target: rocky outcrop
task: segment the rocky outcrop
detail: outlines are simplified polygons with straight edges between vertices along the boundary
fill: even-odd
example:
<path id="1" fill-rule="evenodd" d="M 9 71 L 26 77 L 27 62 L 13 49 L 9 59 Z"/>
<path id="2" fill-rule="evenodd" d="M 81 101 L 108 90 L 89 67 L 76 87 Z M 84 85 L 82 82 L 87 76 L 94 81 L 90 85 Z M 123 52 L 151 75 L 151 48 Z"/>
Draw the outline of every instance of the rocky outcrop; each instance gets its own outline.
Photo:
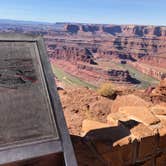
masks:
<path id="1" fill-rule="evenodd" d="M 113 25 L 115 26 L 103 26 L 102 29 L 103 32 L 108 33 L 114 35 L 116 35 L 118 33 L 122 33 L 122 29 L 121 26 L 117 25 Z"/>
<path id="2" fill-rule="evenodd" d="M 96 25 L 82 25 L 80 29 L 81 31 L 85 32 L 89 32 L 93 33 L 100 30 L 100 27 Z"/>
<path id="3" fill-rule="evenodd" d="M 69 25 L 65 25 L 65 30 L 71 33 L 77 33 L 80 29 L 80 27 L 76 25 L 68 24 Z"/>
<path id="4" fill-rule="evenodd" d="M 120 107 L 118 111 L 118 112 L 126 115 L 129 119 L 134 120 L 138 122 L 140 122 L 147 126 L 154 125 L 160 122 L 160 120 L 154 115 L 153 114 L 147 107 L 143 107 L 140 105 L 141 106 L 133 107 L 135 106 L 131 107 L 132 106 L 128 107 L 130 106 L 126 107 Z"/>
<path id="5" fill-rule="evenodd" d="M 96 166 L 105 165 L 120 165 L 118 166 L 127 165 L 152 165 L 156 166 L 161 165 L 165 166 L 166 146 L 165 139 L 166 141 L 166 111 L 165 106 L 158 104 L 154 106 L 152 102 L 147 102 L 140 98 L 134 95 L 126 95 L 117 97 L 114 101 L 100 96 L 96 93 L 88 89 L 82 89 L 71 89 L 66 91 L 62 90 L 59 91 L 61 98 L 63 107 L 70 133 L 73 135 L 79 135 L 80 137 L 76 136 L 72 137 L 73 143 L 78 161 L 79 165 L 86 165 L 90 166 L 94 162 Z M 161 87 L 165 86 L 165 82 L 161 82 L 159 86 Z"/>
<path id="6" fill-rule="evenodd" d="M 101 57 L 105 56 L 108 57 L 112 58 L 127 59 L 131 61 L 135 61 L 138 60 L 143 57 L 144 58 L 151 56 L 152 57 L 165 57 L 165 54 L 162 53 L 165 52 L 166 44 L 166 40 L 162 39 L 154 38 L 150 37 L 146 38 L 139 37 L 125 36 L 116 36 L 114 37 L 110 37 L 110 40 L 106 42 L 102 43 L 102 45 L 98 48 L 98 52 Z"/>
<path id="7" fill-rule="evenodd" d="M 166 107 L 164 106 L 158 105 L 154 105 L 156 106 L 151 107 L 150 111 L 151 109 L 151 113 L 152 112 L 157 116 L 166 116 Z"/>
<path id="8" fill-rule="evenodd" d="M 83 131 L 82 136 L 85 136 L 85 134 L 92 130 L 105 128 L 109 128 L 110 126 L 110 125 L 106 123 L 102 123 L 97 121 L 85 119 L 82 123 L 82 133 Z"/>
<path id="9" fill-rule="evenodd" d="M 114 101 L 112 104 L 111 111 L 112 112 L 118 112 L 119 108 L 122 107 L 130 106 L 131 107 L 137 107 L 142 106 L 147 107 L 151 104 L 145 101 L 139 97 L 132 94 L 129 95 L 119 96 Z"/>
<path id="10" fill-rule="evenodd" d="M 164 69 L 166 65 L 166 58 L 165 57 L 155 56 L 149 56 L 151 55 L 143 57 L 138 61 L 141 63 L 142 63 L 146 64 L 151 65 L 162 68 Z"/>
<path id="11" fill-rule="evenodd" d="M 124 26 L 126 25 L 122 26 L 123 31 L 122 29 L 122 31 L 128 35 L 131 34 L 129 35 L 133 35 L 133 34 L 137 36 L 145 37 L 148 36 L 146 37 L 151 36 L 166 36 L 166 29 L 165 27 L 149 26 L 144 26 L 130 25 L 126 26 L 128 25 Z"/>
<path id="12" fill-rule="evenodd" d="M 158 80 L 162 80 L 160 79 L 166 78 L 166 69 L 158 67 L 156 67 L 152 64 L 154 63 L 149 62 L 148 65 L 146 62 L 146 64 L 141 62 L 142 61 L 137 62 L 130 63 L 129 61 L 129 64 L 135 68 L 139 71 L 140 71 L 145 74 L 152 77 L 157 79 Z M 161 61 L 162 64 L 166 63 L 165 62 L 165 58 L 162 63 Z"/>
<path id="13" fill-rule="evenodd" d="M 89 145 L 93 151 L 99 158 L 106 165 L 120 165 L 118 166 L 125 165 L 151 165 L 158 166 L 158 164 L 166 164 L 165 157 L 166 156 L 165 152 L 166 146 L 165 141 L 166 135 L 166 131 L 164 126 L 166 125 L 166 116 L 158 116 L 156 113 L 158 112 L 151 111 L 151 108 L 143 107 L 120 107 L 117 113 L 110 113 L 107 118 L 107 123 L 100 123 L 96 121 L 92 121 L 87 119 L 83 121 L 82 126 L 82 131 L 84 134 L 84 140 L 89 141 Z"/>
<path id="14" fill-rule="evenodd" d="M 130 73 L 126 70 L 119 70 L 113 69 L 108 71 L 108 75 L 110 76 L 110 80 L 113 82 L 120 82 L 118 83 L 122 82 L 126 82 L 127 84 L 127 82 L 135 84 L 139 83 L 139 81 L 131 77 Z"/>
<path id="15" fill-rule="evenodd" d="M 158 86 L 154 89 L 150 95 L 152 99 L 153 102 L 157 103 L 162 102 L 166 102 L 166 78 L 162 80 Z"/>
<path id="16" fill-rule="evenodd" d="M 112 101 L 108 99 L 101 96 L 95 92 L 89 89 L 83 88 L 78 88 L 74 89 L 69 89 L 68 91 L 62 90 L 59 91 L 59 92 L 61 99 L 66 120 L 69 127 L 70 133 L 76 135 L 81 135 L 81 133 L 82 121 L 87 118 L 91 120 L 93 120 L 98 121 L 103 123 L 106 122 L 106 118 L 107 116 L 111 111 L 111 109 Z"/>
<path id="17" fill-rule="evenodd" d="M 99 67 L 86 65 L 87 64 L 77 63 L 77 68 L 83 70 L 91 71 L 99 74 L 103 76 L 106 75 L 104 76 L 108 78 L 106 79 L 116 83 L 128 83 L 139 84 L 139 81 L 131 77 L 130 73 L 126 70 L 121 70 L 115 69 L 105 70 Z"/>
<path id="18" fill-rule="evenodd" d="M 49 51 L 50 57 L 51 58 L 69 61 L 73 63 L 75 63 L 79 61 L 80 61 L 92 64 L 96 64 L 93 59 L 93 55 L 92 54 L 87 48 L 75 47 L 71 47 L 63 46 L 59 47 L 53 46 L 56 48 L 54 48 Z M 51 48 L 53 47 L 49 46 L 47 47 L 51 47 Z"/>

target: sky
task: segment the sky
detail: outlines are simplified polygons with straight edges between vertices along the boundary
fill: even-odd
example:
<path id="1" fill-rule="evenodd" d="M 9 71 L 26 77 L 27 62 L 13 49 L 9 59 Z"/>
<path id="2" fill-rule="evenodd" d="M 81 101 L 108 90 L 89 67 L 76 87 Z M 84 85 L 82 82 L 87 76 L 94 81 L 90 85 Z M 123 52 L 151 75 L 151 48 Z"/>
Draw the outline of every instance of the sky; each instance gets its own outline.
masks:
<path id="1" fill-rule="evenodd" d="M 0 0 L 0 19 L 5 19 L 24 20 L 33 21 L 52 22 L 50 23 L 59 22 L 71 22 L 90 23 L 94 23 L 117 24 L 130 24 L 153 25 L 166 25 L 166 0 Z"/>

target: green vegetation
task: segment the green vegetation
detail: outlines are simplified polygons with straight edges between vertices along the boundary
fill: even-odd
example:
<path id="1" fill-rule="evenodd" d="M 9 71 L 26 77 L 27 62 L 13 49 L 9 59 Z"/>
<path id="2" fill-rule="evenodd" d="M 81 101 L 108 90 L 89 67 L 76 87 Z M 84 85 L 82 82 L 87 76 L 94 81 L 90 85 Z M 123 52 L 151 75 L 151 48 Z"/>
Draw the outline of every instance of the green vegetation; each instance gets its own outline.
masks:
<path id="1" fill-rule="evenodd" d="M 128 70 L 131 76 L 136 79 L 140 81 L 141 83 L 136 85 L 136 88 L 146 88 L 150 86 L 158 84 L 159 82 L 158 80 L 145 74 L 144 74 L 128 64 L 123 64 L 110 62 L 113 64 L 110 66 L 114 66 L 115 68 Z M 80 87 L 78 86 L 85 87 L 86 87 L 97 90 L 97 87 L 82 80 L 81 79 L 66 72 L 62 69 L 57 66 L 58 65 L 53 64 L 52 66 L 54 73 L 58 79 L 59 80 L 63 82 L 66 86 L 71 86 Z M 106 93 L 114 93 L 110 91 L 107 92 L 99 92 L 101 95 L 105 96 L 105 95 L 101 93 L 105 93 L 109 96 L 110 95 Z M 109 68 L 110 64 L 111 63 L 107 64 L 106 62 L 105 67 Z M 104 67 L 104 62 L 103 65 Z M 106 88 L 108 85 L 105 87 Z"/>
<path id="2" fill-rule="evenodd" d="M 110 98 L 114 98 L 116 94 L 116 92 L 113 88 L 112 84 L 110 83 L 104 83 L 104 85 L 103 83 L 99 89 L 98 88 L 98 93 L 102 96 Z"/>
<path id="3" fill-rule="evenodd" d="M 120 66 L 129 71 L 130 75 L 134 78 L 135 78 L 141 82 L 141 83 L 136 86 L 139 88 L 146 88 L 152 85 L 155 85 L 159 83 L 160 82 L 156 79 L 145 74 L 144 74 L 128 64 L 124 64 L 116 63 L 116 65 Z"/>
<path id="4" fill-rule="evenodd" d="M 56 65 L 54 64 L 53 63 L 52 68 L 54 73 L 58 79 L 59 80 L 63 82 L 66 86 L 71 86 L 80 87 L 78 86 L 87 87 L 92 89 L 96 89 L 96 87 L 95 86 L 84 81 L 75 76 L 72 75 L 64 71 Z"/>

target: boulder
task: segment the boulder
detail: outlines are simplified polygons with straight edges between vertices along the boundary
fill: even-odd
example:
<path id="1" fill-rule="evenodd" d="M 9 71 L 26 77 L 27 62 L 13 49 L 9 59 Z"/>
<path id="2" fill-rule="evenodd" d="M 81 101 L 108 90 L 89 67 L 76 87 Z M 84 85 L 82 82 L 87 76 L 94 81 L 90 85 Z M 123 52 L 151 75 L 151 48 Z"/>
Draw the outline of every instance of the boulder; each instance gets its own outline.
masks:
<path id="1" fill-rule="evenodd" d="M 128 116 L 127 118 L 127 115 L 123 113 L 115 112 L 117 113 L 110 113 L 107 117 L 107 123 L 113 126 L 115 125 L 116 127 L 119 123 L 119 121 L 126 121 L 130 120 Z"/>
<path id="2" fill-rule="evenodd" d="M 141 141 L 141 139 L 152 136 L 156 135 L 155 134 L 150 128 L 145 125 L 141 123 L 139 123 L 139 124 L 133 127 L 130 131 L 132 135 L 132 139 L 138 139 L 136 140 Z"/>
<path id="3" fill-rule="evenodd" d="M 140 122 L 146 125 L 147 126 L 156 124 L 160 122 L 160 120 L 146 107 L 140 106 L 136 106 L 138 107 L 123 107 L 119 108 L 119 112 L 123 112 L 121 113 L 126 114 L 126 116 L 130 119 Z"/>
<path id="4" fill-rule="evenodd" d="M 161 80 L 160 84 L 153 90 L 150 96 L 151 96 L 153 102 L 155 103 L 166 102 L 166 78 L 162 80 Z"/>
<path id="5" fill-rule="evenodd" d="M 109 113 L 111 113 L 111 111 L 112 101 L 106 98 L 102 98 L 98 101 L 96 101 L 92 103 L 90 103 L 88 112 L 88 116 L 92 119 L 90 120 L 96 120 L 102 122 L 106 122 L 106 119 Z"/>
<path id="6" fill-rule="evenodd" d="M 164 78 L 164 79 L 160 81 L 160 87 L 166 87 L 166 78 Z"/>
<path id="7" fill-rule="evenodd" d="M 150 108 L 151 112 L 152 112 L 157 116 L 166 116 L 166 107 L 159 105 L 155 105 L 157 106 L 154 106 Z"/>
<path id="8" fill-rule="evenodd" d="M 126 95 L 122 96 L 118 96 L 114 102 L 112 103 L 111 112 L 118 112 L 120 107 L 124 107 L 126 106 L 130 107 L 131 106 L 138 107 L 136 106 L 140 107 L 138 106 L 148 107 L 150 104 L 139 97 L 138 97 L 134 95 Z"/>
<path id="9" fill-rule="evenodd" d="M 88 120 L 84 120 L 82 124 L 82 130 L 84 133 L 86 139 L 90 140 L 109 141 L 111 143 L 113 143 L 125 137 L 130 135 L 130 132 L 127 128 L 120 124 L 121 125 L 115 126 L 110 126 L 109 124 L 97 122 L 97 121 Z"/>
<path id="10" fill-rule="evenodd" d="M 104 128 L 106 128 L 110 127 L 110 125 L 106 123 L 103 123 L 96 121 L 85 119 L 82 123 L 82 131 L 84 134 L 82 135 L 84 135 L 92 130 Z"/>

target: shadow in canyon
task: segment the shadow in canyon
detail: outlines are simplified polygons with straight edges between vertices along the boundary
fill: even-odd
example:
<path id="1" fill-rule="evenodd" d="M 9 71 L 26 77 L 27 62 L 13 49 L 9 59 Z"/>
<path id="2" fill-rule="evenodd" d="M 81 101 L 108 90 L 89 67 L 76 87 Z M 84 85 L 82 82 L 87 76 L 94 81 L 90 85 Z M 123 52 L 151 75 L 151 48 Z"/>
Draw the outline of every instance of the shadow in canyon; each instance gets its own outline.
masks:
<path id="1" fill-rule="evenodd" d="M 111 152 L 113 147 L 113 143 L 122 139 L 130 135 L 130 129 L 138 125 L 140 123 L 134 120 L 129 120 L 127 121 L 119 121 L 119 124 L 116 126 L 114 126 L 106 128 L 97 129 L 89 131 L 84 137 L 75 136 L 73 135 L 71 136 L 75 151 L 76 157 L 78 161 L 78 165 L 83 166 L 85 165 L 90 166 L 93 162 L 93 165 L 98 166 L 106 166 L 108 165 L 107 161 L 104 160 L 101 155 L 102 151 L 104 153 L 110 151 L 111 154 Z"/>

